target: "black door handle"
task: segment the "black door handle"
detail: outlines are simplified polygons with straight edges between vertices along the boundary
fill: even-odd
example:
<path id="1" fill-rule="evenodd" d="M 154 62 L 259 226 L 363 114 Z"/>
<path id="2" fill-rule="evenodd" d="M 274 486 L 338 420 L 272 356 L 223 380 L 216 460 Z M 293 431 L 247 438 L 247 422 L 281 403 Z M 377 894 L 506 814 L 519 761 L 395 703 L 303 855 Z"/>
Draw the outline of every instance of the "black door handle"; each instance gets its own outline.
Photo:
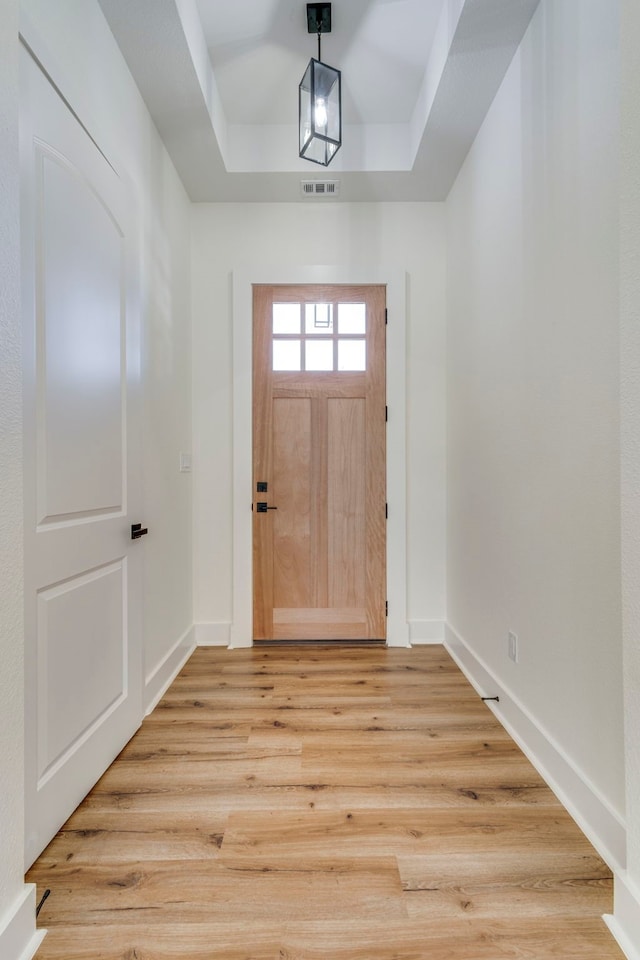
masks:
<path id="1" fill-rule="evenodd" d="M 142 526 L 139 522 L 138 524 L 131 524 L 131 539 L 133 540 L 141 538 L 143 536 L 148 534 L 148 528 L 142 528 Z"/>
<path id="2" fill-rule="evenodd" d="M 277 510 L 278 508 L 274 506 L 268 506 L 267 502 L 257 502 L 257 513 L 265 513 L 269 510 Z"/>

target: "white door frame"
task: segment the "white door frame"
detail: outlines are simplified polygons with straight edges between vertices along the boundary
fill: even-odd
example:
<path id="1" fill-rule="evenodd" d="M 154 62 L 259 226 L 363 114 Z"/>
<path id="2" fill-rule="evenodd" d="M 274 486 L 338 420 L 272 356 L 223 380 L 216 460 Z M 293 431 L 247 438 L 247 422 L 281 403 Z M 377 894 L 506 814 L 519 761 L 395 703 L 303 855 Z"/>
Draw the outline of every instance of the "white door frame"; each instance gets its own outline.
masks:
<path id="1" fill-rule="evenodd" d="M 406 433 L 406 330 L 407 275 L 402 271 L 376 268 L 370 270 L 348 269 L 337 266 L 268 267 L 258 265 L 233 272 L 233 538 L 233 620 L 231 625 L 230 648 L 252 647 L 252 296 L 252 285 L 257 284 L 331 284 L 386 285 L 389 322 L 387 329 L 387 402 L 389 409 L 389 423 L 387 433 L 387 496 L 389 507 L 387 530 L 387 595 L 389 606 L 387 646 L 410 647 L 407 618 Z"/>

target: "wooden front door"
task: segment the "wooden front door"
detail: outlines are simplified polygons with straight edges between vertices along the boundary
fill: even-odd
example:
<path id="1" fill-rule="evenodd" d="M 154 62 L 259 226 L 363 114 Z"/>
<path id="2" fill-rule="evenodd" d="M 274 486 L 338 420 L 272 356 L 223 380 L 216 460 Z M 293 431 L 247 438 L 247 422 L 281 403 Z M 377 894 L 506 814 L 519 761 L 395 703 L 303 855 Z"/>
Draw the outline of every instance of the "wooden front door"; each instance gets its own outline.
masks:
<path id="1" fill-rule="evenodd" d="M 259 286 L 254 286 L 253 402 L 253 640 L 295 640 L 386 639 L 385 286 Z"/>

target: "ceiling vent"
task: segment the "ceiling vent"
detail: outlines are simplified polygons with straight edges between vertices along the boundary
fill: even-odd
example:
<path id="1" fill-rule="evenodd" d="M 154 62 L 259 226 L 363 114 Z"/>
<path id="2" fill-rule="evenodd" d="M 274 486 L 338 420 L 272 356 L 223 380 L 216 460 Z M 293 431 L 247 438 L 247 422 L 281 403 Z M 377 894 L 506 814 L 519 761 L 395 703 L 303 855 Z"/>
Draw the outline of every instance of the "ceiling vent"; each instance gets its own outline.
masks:
<path id="1" fill-rule="evenodd" d="M 308 197 L 337 197 L 339 194 L 340 181 L 334 180 L 321 180 L 316 179 L 312 180 L 301 180 L 301 191 L 303 196 Z"/>

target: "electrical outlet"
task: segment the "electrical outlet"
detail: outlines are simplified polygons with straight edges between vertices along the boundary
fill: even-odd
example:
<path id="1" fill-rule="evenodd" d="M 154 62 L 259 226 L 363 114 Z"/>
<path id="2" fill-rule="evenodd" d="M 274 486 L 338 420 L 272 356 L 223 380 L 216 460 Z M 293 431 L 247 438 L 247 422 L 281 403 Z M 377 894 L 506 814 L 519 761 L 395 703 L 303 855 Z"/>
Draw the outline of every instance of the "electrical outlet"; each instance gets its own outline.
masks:
<path id="1" fill-rule="evenodd" d="M 518 639 L 517 635 L 513 632 L 509 630 L 508 637 L 508 656 L 513 662 L 518 663 Z"/>

